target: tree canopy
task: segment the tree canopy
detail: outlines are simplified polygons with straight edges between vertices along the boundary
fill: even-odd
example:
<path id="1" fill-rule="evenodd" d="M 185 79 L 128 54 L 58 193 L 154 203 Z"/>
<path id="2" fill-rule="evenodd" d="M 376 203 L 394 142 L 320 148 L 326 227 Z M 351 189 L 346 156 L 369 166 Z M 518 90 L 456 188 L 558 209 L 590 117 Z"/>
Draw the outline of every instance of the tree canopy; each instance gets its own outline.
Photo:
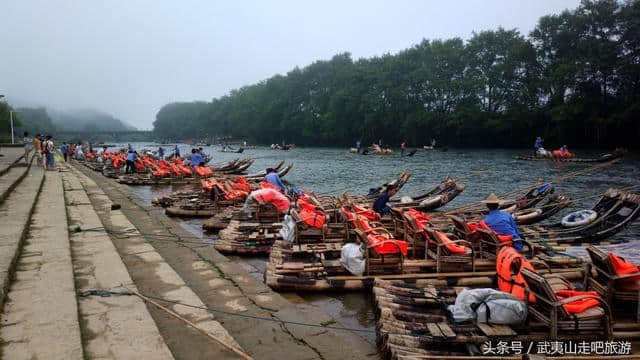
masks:
<path id="1" fill-rule="evenodd" d="M 165 105 L 157 114 L 154 129 L 155 136 L 165 139 L 178 139 L 229 136 L 266 144 L 284 142 L 311 145 L 347 145 L 359 140 L 366 144 L 380 139 L 394 146 L 405 140 L 416 146 L 429 143 L 431 138 L 451 146 L 512 147 L 530 146 L 534 136 L 543 136 L 550 146 L 568 144 L 573 147 L 638 147 L 640 104 L 640 0 L 621 2 L 614 0 L 584 0 L 577 9 L 542 17 L 527 38 L 514 29 L 498 29 L 471 34 L 471 39 L 422 40 L 419 44 L 398 53 L 354 61 L 349 53 L 336 54 L 331 60 L 315 62 L 301 69 L 296 67 L 285 75 L 277 75 L 253 85 L 242 87 L 210 102 L 173 103 Z"/>

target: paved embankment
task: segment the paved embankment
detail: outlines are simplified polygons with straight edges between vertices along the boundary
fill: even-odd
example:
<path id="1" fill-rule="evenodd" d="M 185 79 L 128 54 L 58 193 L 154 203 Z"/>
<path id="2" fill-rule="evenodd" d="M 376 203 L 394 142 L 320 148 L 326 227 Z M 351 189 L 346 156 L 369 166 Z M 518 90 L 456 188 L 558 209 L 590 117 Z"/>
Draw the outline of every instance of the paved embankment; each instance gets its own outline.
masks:
<path id="1" fill-rule="evenodd" d="M 4 146 L 0 146 L 0 177 L 4 175 L 11 167 L 17 164 L 22 160 L 23 163 L 27 163 L 23 160 L 24 152 L 24 148 L 21 146 L 12 146 L 8 147 Z"/>
<path id="2" fill-rule="evenodd" d="M 280 322 L 285 321 L 312 324 L 330 323 L 333 319 L 329 316 L 318 312 L 310 306 L 292 304 L 249 274 L 240 264 L 232 262 L 210 246 L 205 246 L 174 221 L 163 215 L 162 211 L 147 206 L 128 191 L 127 187 L 79 165 L 79 169 L 97 183 L 111 201 L 122 205 L 122 212 L 136 229 L 134 240 L 112 235 L 112 239 L 123 257 L 134 280 L 141 290 L 152 292 L 162 290 L 154 288 L 158 274 L 148 274 L 149 264 L 127 260 L 133 257 L 136 246 L 146 252 L 151 245 L 157 254 L 179 275 L 208 308 L 221 310 L 228 313 L 214 313 L 215 317 L 244 350 L 257 359 L 361 359 L 378 357 L 375 347 L 349 331 L 338 331 Z M 120 234 L 130 228 L 123 225 L 124 220 L 113 218 L 106 209 L 107 200 L 95 189 L 87 189 L 106 229 L 113 234 Z M 166 329 L 160 328 L 167 340 Z M 169 339 L 168 345 L 174 349 Z M 262 319 L 271 319 L 276 321 L 266 321 Z"/>
<path id="3" fill-rule="evenodd" d="M 2 357 L 9 359 L 83 359 L 83 354 L 69 241 L 67 231 L 67 220 L 61 179 L 58 172 L 48 172 L 32 218 L 28 234 L 20 253 L 14 277 L 4 308 L 0 330 L 0 337 L 2 341 Z M 37 187 L 42 170 L 36 168 L 33 172 L 33 184 L 22 189 L 28 191 L 33 198 L 37 193 Z M 23 199 L 25 208 L 36 199 Z"/>
<path id="4" fill-rule="evenodd" d="M 14 166 L 0 178 L 3 188 L 10 189 L 0 200 L 0 247 L 0 308 L 1 310 L 9 284 L 22 243 L 28 232 L 28 227 L 37 197 L 44 179 L 44 170 L 34 165 L 30 167 Z M 9 176 L 15 171 L 19 176 L 9 178 Z"/>
<path id="5" fill-rule="evenodd" d="M 145 358 L 160 359 L 169 359 L 173 358 L 143 300 L 136 296 L 78 296 L 78 306 L 85 357 L 105 359 L 138 359 L 143 353 Z M 71 229 L 69 236 L 73 258 L 76 288 L 79 294 L 87 294 L 94 290 L 103 290 L 116 292 L 138 291 L 110 238 L 103 228 L 102 224 L 76 174 L 67 170 L 62 174 L 69 228 Z M 66 170 L 69 166 L 62 165 Z"/>
<path id="6" fill-rule="evenodd" d="M 148 243 L 120 210 L 111 210 L 111 201 L 98 186 L 95 182 L 73 168 L 66 178 L 67 186 L 78 190 L 68 193 L 68 199 L 75 198 L 76 203 L 68 202 L 69 205 L 78 207 L 77 211 L 93 213 L 91 224 L 85 222 L 79 225 L 82 230 L 73 236 L 98 236 L 111 244 L 109 233 L 112 238 L 138 289 L 144 294 L 159 298 L 196 306 L 192 307 L 168 303 L 161 303 L 196 325 L 201 329 L 235 347 L 240 347 L 223 327 L 210 313 L 203 309 L 205 306 L 197 295 L 187 286 L 183 280 Z M 233 358 L 238 357 L 227 349 L 164 311 L 149 305 L 149 309 L 173 353 L 180 358 Z M 95 284 L 93 288 L 105 289 L 110 284 Z M 132 285 L 128 284 L 125 289 L 131 289 Z M 162 229 L 157 229 L 157 233 L 162 233 Z"/>

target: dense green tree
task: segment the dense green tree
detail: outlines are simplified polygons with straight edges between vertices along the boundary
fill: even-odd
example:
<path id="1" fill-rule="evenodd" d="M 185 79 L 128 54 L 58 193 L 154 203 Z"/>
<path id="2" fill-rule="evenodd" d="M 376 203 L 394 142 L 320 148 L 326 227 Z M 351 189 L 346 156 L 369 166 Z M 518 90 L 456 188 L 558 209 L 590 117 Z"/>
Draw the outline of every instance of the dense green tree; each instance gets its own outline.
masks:
<path id="1" fill-rule="evenodd" d="M 253 85 L 243 87 L 210 102 L 176 103 L 165 105 L 157 115 L 153 130 L 161 138 L 181 139 L 206 137 L 241 138 L 260 143 L 289 142 L 312 145 L 349 145 L 360 139 L 365 145 L 382 139 L 386 145 L 396 146 L 404 140 L 415 146 L 429 143 L 432 137 L 447 145 L 516 147 L 529 146 L 536 135 L 545 136 L 547 146 L 598 147 L 638 147 L 640 104 L 640 0 L 583 0 L 576 9 L 542 17 L 527 38 L 515 30 L 501 28 L 472 34 L 470 39 L 423 40 L 419 44 L 398 53 L 353 61 L 349 53 L 338 54 L 329 60 L 317 61 L 303 68 L 295 68 L 285 75 L 277 75 Z"/>

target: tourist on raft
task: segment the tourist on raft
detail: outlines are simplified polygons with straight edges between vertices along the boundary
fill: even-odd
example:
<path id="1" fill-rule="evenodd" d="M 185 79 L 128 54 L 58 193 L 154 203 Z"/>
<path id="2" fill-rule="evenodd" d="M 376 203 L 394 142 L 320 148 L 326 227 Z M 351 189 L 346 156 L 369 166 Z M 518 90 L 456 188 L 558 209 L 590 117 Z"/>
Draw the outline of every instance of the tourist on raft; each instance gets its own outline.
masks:
<path id="1" fill-rule="evenodd" d="M 161 146 L 159 146 L 157 153 L 158 154 L 158 158 L 159 160 L 163 160 L 164 158 L 164 148 Z"/>
<path id="2" fill-rule="evenodd" d="M 194 149 L 192 149 L 190 158 L 191 162 L 191 166 L 203 166 L 205 163 L 205 161 L 201 154 L 200 154 L 198 150 Z"/>
<path id="3" fill-rule="evenodd" d="M 266 170 L 266 174 L 264 178 L 264 181 L 277 187 L 283 194 L 285 191 L 285 187 L 280 178 L 275 168 L 267 168 Z"/>
<path id="4" fill-rule="evenodd" d="M 138 155 L 136 151 L 132 149 L 130 149 L 127 154 L 126 160 L 125 173 L 129 174 L 130 173 L 134 173 L 135 171 L 135 162 L 137 159 L 137 155 Z"/>
<path id="5" fill-rule="evenodd" d="M 177 144 L 176 143 L 174 150 L 173 158 L 174 157 L 180 157 L 180 152 Z"/>
<path id="6" fill-rule="evenodd" d="M 513 246 L 516 250 L 521 251 L 523 246 L 522 237 L 518 229 L 515 221 L 512 215 L 499 209 L 500 205 L 504 202 L 494 194 L 490 194 L 488 198 L 482 201 L 488 208 L 489 212 L 482 221 L 498 235 L 510 235 L 513 240 Z"/>
<path id="7" fill-rule="evenodd" d="M 543 141 L 541 137 L 537 137 L 534 144 L 534 156 L 538 155 L 539 151 L 539 150 L 542 146 Z"/>
<path id="8" fill-rule="evenodd" d="M 389 185 L 383 193 L 374 201 L 373 206 L 373 210 L 382 216 L 384 216 L 390 213 L 392 205 L 388 203 L 391 197 L 396 194 L 396 187 L 393 185 Z"/>

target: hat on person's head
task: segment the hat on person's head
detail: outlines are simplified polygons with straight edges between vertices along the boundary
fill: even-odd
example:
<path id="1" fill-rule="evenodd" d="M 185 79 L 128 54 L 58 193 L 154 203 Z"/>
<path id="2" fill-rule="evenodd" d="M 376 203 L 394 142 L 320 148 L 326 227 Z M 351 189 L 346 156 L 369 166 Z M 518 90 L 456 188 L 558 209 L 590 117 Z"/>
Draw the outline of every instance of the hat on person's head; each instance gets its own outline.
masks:
<path id="1" fill-rule="evenodd" d="M 493 193 L 491 193 L 486 199 L 481 201 L 482 203 L 487 204 L 495 204 L 499 205 L 505 202 Z"/>

